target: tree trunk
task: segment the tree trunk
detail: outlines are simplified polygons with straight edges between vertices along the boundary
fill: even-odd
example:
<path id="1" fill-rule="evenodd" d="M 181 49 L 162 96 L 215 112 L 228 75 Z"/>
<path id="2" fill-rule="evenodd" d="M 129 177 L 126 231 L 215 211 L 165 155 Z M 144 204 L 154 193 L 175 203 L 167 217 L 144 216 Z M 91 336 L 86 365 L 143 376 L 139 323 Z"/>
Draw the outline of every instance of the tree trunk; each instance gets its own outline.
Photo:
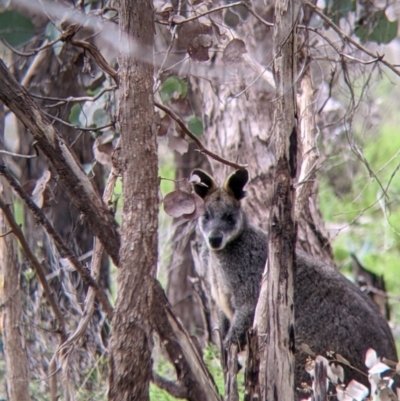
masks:
<path id="1" fill-rule="evenodd" d="M 121 138 L 121 164 L 123 171 L 123 188 L 122 241 L 120 253 L 120 273 L 118 279 L 118 294 L 113 322 L 113 331 L 110 343 L 110 352 L 109 399 L 121 401 L 126 400 L 137 400 L 144 401 L 149 399 L 149 384 L 151 376 L 151 347 L 149 315 L 153 297 L 153 284 L 157 263 L 158 193 L 157 150 L 156 134 L 154 130 L 153 65 L 131 56 L 152 54 L 154 35 L 152 2 L 148 0 L 122 0 L 120 4 L 119 17 L 123 52 L 119 59 L 120 94 L 119 103 L 119 118 Z"/>
<path id="2" fill-rule="evenodd" d="M 272 207 L 270 213 L 270 223 L 268 260 L 257 306 L 255 320 L 259 340 L 260 358 L 260 376 L 261 400 L 294 400 L 294 360 L 295 344 L 294 311 L 294 261 L 296 237 L 296 230 L 294 216 L 294 205 L 293 180 L 296 176 L 297 160 L 297 137 L 296 82 L 297 66 L 296 24 L 299 5 L 295 2 L 277 0 L 275 7 L 274 28 L 274 74 L 276 86 L 275 141 L 276 167 L 275 171 Z"/>
<path id="3" fill-rule="evenodd" d="M 7 399 L 10 401 L 26 401 L 30 400 L 28 389 L 29 385 L 28 362 L 25 346 L 25 341 L 21 329 L 23 301 L 22 300 L 22 292 L 20 286 L 20 266 L 18 262 L 17 247 L 15 238 L 12 233 L 6 234 L 11 230 L 2 212 L 0 212 L 0 281 L 2 282 L 1 295 L 1 303 L 3 306 L 2 317 L 3 319 L 2 326 L 6 366 L 6 379 Z M 12 205 L 12 195 L 11 190 L 4 178 L 0 178 L 0 196 L 7 204 Z M 2 142 L 4 131 L 4 108 L 0 104 L 0 141 Z"/>

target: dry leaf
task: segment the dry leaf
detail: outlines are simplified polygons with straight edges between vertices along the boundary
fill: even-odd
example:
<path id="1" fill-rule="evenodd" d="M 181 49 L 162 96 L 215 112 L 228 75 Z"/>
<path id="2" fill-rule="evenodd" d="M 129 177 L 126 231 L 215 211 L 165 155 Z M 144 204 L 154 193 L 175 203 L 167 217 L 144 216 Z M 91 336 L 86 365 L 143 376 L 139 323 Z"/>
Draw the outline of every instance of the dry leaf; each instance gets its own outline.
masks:
<path id="1" fill-rule="evenodd" d="M 96 161 L 103 165 L 110 165 L 111 167 L 112 161 L 111 157 L 114 149 L 112 142 L 114 138 L 114 133 L 110 132 L 109 133 L 105 133 L 99 137 L 94 141 L 93 147 L 93 151 Z"/>
<path id="2" fill-rule="evenodd" d="M 189 144 L 187 140 L 186 139 L 179 136 L 176 136 L 172 134 L 168 134 L 168 146 L 172 149 L 177 151 L 181 155 L 187 152 L 188 150 Z"/>
<path id="3" fill-rule="evenodd" d="M 245 44 L 243 40 L 238 39 L 234 39 L 228 43 L 224 50 L 223 54 L 223 58 L 222 58 L 225 65 L 229 66 L 237 64 L 242 62 L 243 60 L 243 54 L 247 53 L 246 45 Z"/>
<path id="4" fill-rule="evenodd" d="M 203 199 L 195 193 L 190 194 L 194 200 L 195 204 L 195 209 L 193 213 L 189 214 L 184 214 L 183 217 L 187 219 L 192 220 L 196 219 L 204 214 L 205 210 L 205 207 Z"/>
<path id="5" fill-rule="evenodd" d="M 185 214 L 192 214 L 195 210 L 195 200 L 191 194 L 182 191 L 178 189 L 166 195 L 164 199 L 164 209 L 166 213 L 172 217 L 176 218 L 180 217 Z"/>
<path id="6" fill-rule="evenodd" d="M 208 61 L 210 58 L 208 51 L 212 44 L 212 40 L 210 35 L 206 34 L 200 34 L 193 39 L 189 44 L 187 50 L 189 55 L 193 60 L 200 61 Z"/>
<path id="7" fill-rule="evenodd" d="M 48 197 L 48 192 L 46 195 L 46 191 L 47 185 L 51 178 L 51 174 L 49 170 L 45 170 L 42 175 L 36 182 L 34 189 L 33 189 L 31 197 L 33 201 L 39 208 L 43 208 L 45 206 L 46 200 Z"/>

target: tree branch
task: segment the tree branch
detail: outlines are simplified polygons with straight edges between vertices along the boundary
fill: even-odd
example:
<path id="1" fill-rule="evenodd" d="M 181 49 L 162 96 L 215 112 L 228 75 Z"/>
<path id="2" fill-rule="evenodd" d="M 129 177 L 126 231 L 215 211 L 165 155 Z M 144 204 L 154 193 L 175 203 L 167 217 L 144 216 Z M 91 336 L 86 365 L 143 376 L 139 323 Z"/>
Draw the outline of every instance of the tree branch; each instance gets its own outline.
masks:
<path id="1" fill-rule="evenodd" d="M 375 58 L 382 63 L 387 67 L 393 71 L 396 75 L 400 76 L 400 71 L 397 69 L 390 63 L 384 59 L 384 55 L 375 54 L 371 51 L 356 41 L 345 33 L 322 12 L 318 7 L 307 1 L 304 1 L 303 5 L 304 4 L 311 8 L 318 16 L 320 16 L 323 21 L 328 25 L 343 39 L 347 41 L 360 50 L 375 59 Z"/>
<path id="2" fill-rule="evenodd" d="M 111 257 L 116 265 L 118 265 L 119 257 L 120 238 L 117 224 L 113 215 L 102 201 L 97 191 L 72 152 L 56 129 L 51 124 L 43 112 L 32 99 L 29 94 L 15 79 L 10 73 L 1 59 L 0 62 L 0 99 L 30 131 L 38 147 L 43 151 L 63 182 L 73 203 L 85 216 L 94 233 L 104 245 L 106 251 Z"/>
<path id="3" fill-rule="evenodd" d="M 32 212 L 37 222 L 42 225 L 42 226 L 48 234 L 53 240 L 62 257 L 68 259 L 71 264 L 78 272 L 84 281 L 88 286 L 92 287 L 104 309 L 106 313 L 112 317 L 113 309 L 107 298 L 96 282 L 91 276 L 87 269 L 81 264 L 65 243 L 61 237 L 54 229 L 41 210 L 26 193 L 13 176 L 9 172 L 5 165 L 0 165 L 0 175 L 4 176 L 11 186 L 21 198 Z"/>
<path id="4" fill-rule="evenodd" d="M 45 296 L 58 322 L 58 332 L 60 335 L 62 343 L 67 339 L 67 332 L 64 317 L 59 307 L 53 291 L 50 287 L 41 264 L 31 250 L 26 240 L 22 231 L 16 222 L 13 215 L 9 209 L 7 204 L 0 197 L 0 207 L 10 226 L 12 231 L 19 241 L 26 256 L 34 269 L 43 288 Z"/>
<path id="5" fill-rule="evenodd" d="M 232 167 L 236 169 L 243 169 L 247 167 L 247 165 L 239 164 L 230 161 L 216 154 L 205 148 L 199 139 L 188 129 L 183 121 L 177 114 L 167 107 L 155 101 L 154 103 L 156 107 L 162 110 L 166 113 L 177 122 L 179 126 L 187 136 L 193 140 L 198 147 L 198 151 L 224 164 Z"/>

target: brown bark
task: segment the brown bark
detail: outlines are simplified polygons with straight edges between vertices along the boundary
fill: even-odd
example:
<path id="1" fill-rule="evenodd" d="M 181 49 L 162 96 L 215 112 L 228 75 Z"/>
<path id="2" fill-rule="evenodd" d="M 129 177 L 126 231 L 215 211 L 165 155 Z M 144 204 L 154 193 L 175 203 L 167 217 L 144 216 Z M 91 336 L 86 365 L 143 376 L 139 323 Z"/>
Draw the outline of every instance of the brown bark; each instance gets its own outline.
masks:
<path id="1" fill-rule="evenodd" d="M 154 119 L 153 80 L 153 66 L 139 60 L 141 52 L 152 53 L 154 37 L 152 2 L 148 0 L 120 1 L 119 20 L 124 52 L 119 58 L 120 89 L 119 106 L 119 118 L 121 138 L 121 167 L 123 171 L 123 188 L 122 241 L 120 253 L 120 273 L 118 279 L 118 294 L 113 322 L 113 331 L 110 343 L 110 352 L 109 399 L 121 401 L 126 400 L 137 400 L 144 401 L 149 399 L 149 383 L 151 378 L 150 313 L 153 296 L 153 284 L 157 263 L 158 194 L 157 146 Z M 134 48 L 132 41 L 137 41 L 140 49 Z"/>
<path id="2" fill-rule="evenodd" d="M 273 192 L 273 201 L 270 213 L 270 226 L 268 244 L 269 249 L 266 269 L 262 284 L 254 323 L 259 336 L 260 358 L 260 399 L 265 400 L 279 400 L 288 401 L 294 399 L 294 352 L 295 348 L 294 327 L 294 260 L 296 237 L 296 231 L 294 217 L 293 180 L 296 176 L 297 161 L 296 98 L 296 56 L 297 52 L 296 41 L 296 23 L 299 6 L 296 2 L 277 0 L 275 5 L 274 28 L 274 74 L 276 86 L 275 143 L 276 165 Z"/>
<path id="3" fill-rule="evenodd" d="M 86 217 L 95 234 L 104 245 L 107 252 L 116 264 L 118 264 L 118 252 L 120 241 L 116 223 L 111 213 L 103 203 L 98 193 L 64 140 L 29 95 L 27 91 L 17 82 L 7 69 L 4 63 L 0 59 L 0 99 L 30 131 L 38 147 L 45 154 L 63 182 L 74 204 Z"/>
<path id="4" fill-rule="evenodd" d="M 24 337 L 21 331 L 22 313 L 23 304 L 22 301 L 22 292 L 20 286 L 20 268 L 17 255 L 17 248 L 15 238 L 11 233 L 3 235 L 11 230 L 3 214 L 0 211 L 0 232 L 2 236 L 0 240 L 0 278 L 2 283 L 1 296 L 1 303 L 3 306 L 2 320 L 3 318 L 2 326 L 6 367 L 6 379 L 7 399 L 10 401 L 26 401 L 30 400 L 28 389 L 29 385 L 28 358 L 26 353 Z M 12 204 L 12 197 L 11 190 L 4 179 L 0 179 L 0 195 L 7 203 Z M 3 110 L 0 105 L 0 132 L 2 137 Z"/>

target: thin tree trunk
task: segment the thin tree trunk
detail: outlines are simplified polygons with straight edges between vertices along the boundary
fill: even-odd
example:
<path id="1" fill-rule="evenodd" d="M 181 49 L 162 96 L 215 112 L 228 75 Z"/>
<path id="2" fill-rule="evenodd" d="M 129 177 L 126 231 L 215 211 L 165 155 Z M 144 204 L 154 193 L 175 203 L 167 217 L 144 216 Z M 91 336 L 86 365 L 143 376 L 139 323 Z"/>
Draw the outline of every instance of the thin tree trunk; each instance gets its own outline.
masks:
<path id="1" fill-rule="evenodd" d="M 158 194 L 157 149 L 156 135 L 153 131 L 154 123 L 153 78 L 153 66 L 131 56 L 141 57 L 152 53 L 154 36 L 152 1 L 148 0 L 121 0 L 119 12 L 120 30 L 123 41 L 122 47 L 124 52 L 119 59 L 120 94 L 119 103 L 119 118 L 121 138 L 121 164 L 123 171 L 123 190 L 122 241 L 120 253 L 120 274 L 118 280 L 118 294 L 113 322 L 113 331 L 110 343 L 110 383 L 109 399 L 117 401 L 130 400 L 149 400 L 149 384 L 151 376 L 150 312 L 153 296 L 153 284 L 157 262 Z M 134 48 L 133 40 L 140 49 Z"/>
<path id="2" fill-rule="evenodd" d="M 21 330 L 22 314 L 22 292 L 20 286 L 20 270 L 18 262 L 16 240 L 12 233 L 5 234 L 11 230 L 2 212 L 0 212 L 0 279 L 2 283 L 1 300 L 3 307 L 3 333 L 6 367 L 6 379 L 7 399 L 10 401 L 26 401 L 30 400 L 28 389 L 29 384 L 28 361 L 25 346 L 24 338 Z M 4 178 L 0 178 L 0 197 L 9 204 L 12 205 L 12 195 L 11 190 Z M 4 129 L 4 110 L 2 105 L 0 105 L 0 138 L 3 139 Z"/>
<path id="3" fill-rule="evenodd" d="M 294 359 L 295 343 L 294 320 L 294 260 L 296 236 L 296 230 L 294 218 L 293 180 L 296 176 L 297 161 L 296 98 L 295 82 L 296 78 L 296 22 L 299 4 L 286 0 L 277 0 L 275 7 L 274 28 L 274 74 L 277 94 L 275 121 L 276 125 L 275 136 L 276 165 L 273 192 L 273 201 L 270 213 L 269 248 L 269 255 L 264 278 L 256 311 L 255 324 L 258 332 L 260 348 L 260 387 L 262 400 L 290 401 L 294 399 Z"/>

